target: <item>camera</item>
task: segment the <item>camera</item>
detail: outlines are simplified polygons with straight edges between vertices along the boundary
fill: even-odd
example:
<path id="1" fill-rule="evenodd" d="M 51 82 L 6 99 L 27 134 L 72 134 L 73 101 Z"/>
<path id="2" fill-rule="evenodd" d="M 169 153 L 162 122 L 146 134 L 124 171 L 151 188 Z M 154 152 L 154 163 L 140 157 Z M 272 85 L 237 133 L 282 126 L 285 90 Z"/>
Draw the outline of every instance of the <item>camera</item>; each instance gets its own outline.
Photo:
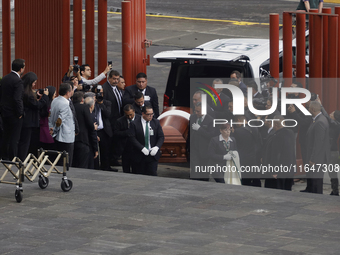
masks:
<path id="1" fill-rule="evenodd" d="M 95 96 L 97 101 L 99 102 L 103 101 L 103 96 L 101 92 L 100 92 L 102 88 L 102 87 L 101 85 L 97 85 L 96 89 L 95 90 L 95 94 L 96 94 Z"/>
<path id="2" fill-rule="evenodd" d="M 74 56 L 74 61 L 75 65 L 73 65 L 73 71 L 77 73 L 79 70 L 80 66 L 78 64 L 78 60 L 79 62 L 78 56 Z"/>
<path id="3" fill-rule="evenodd" d="M 83 86 L 83 91 L 86 92 L 90 91 L 91 89 L 91 85 L 85 84 Z"/>
<path id="4" fill-rule="evenodd" d="M 316 100 L 318 95 L 315 93 L 311 93 L 311 97 L 310 101 L 315 101 Z"/>
<path id="5" fill-rule="evenodd" d="M 36 91 L 37 95 L 37 99 L 40 99 L 41 96 L 39 96 L 44 94 L 44 89 L 37 89 Z M 39 92 L 40 95 L 38 95 Z"/>
<path id="6" fill-rule="evenodd" d="M 108 65 L 110 66 L 111 64 L 110 70 L 112 70 L 112 61 L 108 61 Z"/>

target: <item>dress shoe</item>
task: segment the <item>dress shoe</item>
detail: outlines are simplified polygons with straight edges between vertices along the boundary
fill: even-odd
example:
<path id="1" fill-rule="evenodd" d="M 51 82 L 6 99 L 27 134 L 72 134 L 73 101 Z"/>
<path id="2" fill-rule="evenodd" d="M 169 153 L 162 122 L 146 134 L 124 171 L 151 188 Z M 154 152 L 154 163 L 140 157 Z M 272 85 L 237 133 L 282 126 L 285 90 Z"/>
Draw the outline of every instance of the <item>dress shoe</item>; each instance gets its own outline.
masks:
<path id="1" fill-rule="evenodd" d="M 306 189 L 302 190 L 299 191 L 301 192 L 310 192 Z"/>
<path id="2" fill-rule="evenodd" d="M 339 196 L 339 193 L 334 193 L 333 190 L 330 194 L 330 195 Z"/>

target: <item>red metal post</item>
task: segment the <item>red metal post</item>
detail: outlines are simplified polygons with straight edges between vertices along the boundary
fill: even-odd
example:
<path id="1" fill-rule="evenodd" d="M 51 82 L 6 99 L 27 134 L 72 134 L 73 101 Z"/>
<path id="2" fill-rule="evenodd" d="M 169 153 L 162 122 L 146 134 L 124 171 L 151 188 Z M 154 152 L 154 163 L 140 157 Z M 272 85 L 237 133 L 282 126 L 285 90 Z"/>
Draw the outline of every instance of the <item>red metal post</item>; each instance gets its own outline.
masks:
<path id="1" fill-rule="evenodd" d="M 340 19 L 339 17 L 338 19 L 338 50 L 339 48 L 338 53 L 337 59 L 338 63 L 337 61 L 338 70 L 337 73 L 337 77 L 340 78 L 340 37 L 339 39 L 340 35 Z M 340 7 L 340 6 L 336 6 L 338 7 L 335 7 L 335 14 L 338 14 L 340 18 Z M 339 85 L 340 87 L 340 82 Z M 340 103 L 340 100 L 339 101 Z"/>
<path id="2" fill-rule="evenodd" d="M 80 66 L 83 62 L 82 59 L 82 0 L 73 0 L 73 57 L 78 55 L 78 63 Z"/>
<path id="3" fill-rule="evenodd" d="M 134 2 L 136 5 L 136 10 L 137 18 L 135 19 L 136 25 L 136 32 L 135 30 L 137 37 L 136 43 L 137 53 L 136 57 L 137 59 L 137 73 L 139 73 L 143 71 L 143 60 L 142 41 L 142 32 L 143 34 L 142 27 L 142 1 L 140 0 L 138 1 L 134 1 Z"/>
<path id="4" fill-rule="evenodd" d="M 132 41 L 131 29 L 132 23 L 132 15 L 131 11 L 132 3 L 129 1 L 122 1 L 122 65 L 123 75 L 125 79 L 125 82 L 127 86 L 134 84 L 134 81 L 132 73 L 133 73 L 132 68 L 134 64 L 132 61 L 132 46 L 133 48 Z"/>
<path id="5" fill-rule="evenodd" d="M 312 78 L 310 91 L 315 93 L 319 95 L 320 99 L 324 101 L 325 100 L 322 95 L 323 94 L 322 89 L 322 52 L 323 52 L 322 47 L 322 38 L 323 40 L 322 31 L 322 16 L 320 15 L 314 15 L 309 17 L 314 20 L 313 21 L 313 46 L 311 49 L 313 56 L 313 62 L 310 63 L 310 66 L 313 66 L 312 71 L 313 69 L 313 73 L 310 73 L 310 77 Z"/>
<path id="6" fill-rule="evenodd" d="M 2 0 L 2 49 L 3 69 L 3 77 L 11 71 L 11 21 L 10 4 L 10 0 Z"/>
<path id="7" fill-rule="evenodd" d="M 289 87 L 291 85 L 292 81 L 292 16 L 289 12 L 284 12 L 283 15 L 283 71 L 284 85 L 285 87 Z"/>
<path id="8" fill-rule="evenodd" d="M 142 27 L 142 42 L 147 40 L 146 35 L 146 0 L 142 0 L 142 8 L 141 12 L 142 16 L 142 23 L 141 21 Z M 142 72 L 146 73 L 147 75 L 147 71 L 148 59 L 147 52 L 145 44 L 143 44 L 143 48 L 142 52 L 143 58 L 143 67 Z"/>
<path id="9" fill-rule="evenodd" d="M 309 63 L 314 63 L 313 57 L 313 53 L 311 49 L 313 49 L 313 38 L 314 34 L 313 23 L 313 15 L 309 15 Z M 309 74 L 313 74 L 314 73 L 313 68 L 314 66 L 310 64 L 309 67 Z M 316 9 L 311 9 L 310 12 L 318 13 L 317 12 L 319 11 Z"/>
<path id="10" fill-rule="evenodd" d="M 327 47 L 323 47 L 323 77 L 328 77 L 328 51 Z M 323 16 L 323 45 L 328 45 L 328 16 Z M 331 8 L 323 8 L 322 10 L 322 14 L 323 13 L 331 14 Z"/>
<path id="11" fill-rule="evenodd" d="M 85 29 L 86 33 L 85 46 L 85 50 L 86 64 L 89 64 L 92 70 L 92 76 L 95 76 L 95 63 L 94 59 L 95 53 L 95 47 L 94 43 L 95 35 L 95 26 L 94 21 L 95 23 L 94 14 L 94 0 L 86 0 L 86 7 L 85 5 L 86 10 L 86 14 Z"/>
<path id="12" fill-rule="evenodd" d="M 107 0 L 98 0 L 98 74 L 99 74 L 104 71 L 108 63 L 107 62 Z"/>
<path id="13" fill-rule="evenodd" d="M 303 13 L 298 13 L 296 16 L 296 76 L 298 79 L 303 85 L 305 87 L 305 78 L 306 68 L 305 55 L 306 49 L 305 42 L 305 23 L 306 15 Z"/>
<path id="14" fill-rule="evenodd" d="M 335 110 L 339 109 L 340 104 L 338 98 L 338 92 L 340 95 L 340 90 L 337 89 L 337 87 L 338 55 L 339 48 L 338 47 L 338 17 L 328 17 L 328 26 L 329 24 L 328 33 L 329 31 L 328 38 L 328 68 L 329 66 L 328 73 L 328 81 L 325 87 L 328 87 L 327 91 L 328 93 L 324 95 L 324 98 L 327 98 L 327 100 L 323 101 L 323 104 L 328 103 L 325 108 L 328 113 L 332 112 Z"/>
<path id="15" fill-rule="evenodd" d="M 271 13 L 270 16 L 270 69 L 271 77 L 272 75 L 275 79 L 279 80 L 279 14 L 275 13 Z"/>
<path id="16" fill-rule="evenodd" d="M 63 0 L 62 3 L 62 31 L 64 32 L 62 38 L 62 45 L 63 43 L 62 50 L 62 67 L 63 73 L 59 73 L 61 78 L 64 72 L 66 72 L 67 71 L 70 64 L 70 0 Z"/>

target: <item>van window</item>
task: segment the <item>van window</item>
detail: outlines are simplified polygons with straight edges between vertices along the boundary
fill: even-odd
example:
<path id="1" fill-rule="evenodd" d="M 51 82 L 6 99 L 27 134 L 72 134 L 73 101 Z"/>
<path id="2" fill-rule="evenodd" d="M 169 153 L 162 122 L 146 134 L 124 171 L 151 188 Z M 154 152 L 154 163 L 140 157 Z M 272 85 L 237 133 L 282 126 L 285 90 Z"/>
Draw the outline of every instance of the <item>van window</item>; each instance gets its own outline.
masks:
<path id="1" fill-rule="evenodd" d="M 190 107 L 192 95 L 190 95 L 190 79 L 193 78 L 222 78 L 224 82 L 229 82 L 230 73 L 235 70 L 239 71 L 244 75 L 246 68 L 246 62 L 233 63 L 223 62 L 201 61 L 195 61 L 195 64 L 189 64 L 188 61 L 180 61 L 172 62 L 172 65 L 168 80 L 167 88 L 165 94 L 169 97 L 170 101 L 170 106 L 179 106 Z"/>

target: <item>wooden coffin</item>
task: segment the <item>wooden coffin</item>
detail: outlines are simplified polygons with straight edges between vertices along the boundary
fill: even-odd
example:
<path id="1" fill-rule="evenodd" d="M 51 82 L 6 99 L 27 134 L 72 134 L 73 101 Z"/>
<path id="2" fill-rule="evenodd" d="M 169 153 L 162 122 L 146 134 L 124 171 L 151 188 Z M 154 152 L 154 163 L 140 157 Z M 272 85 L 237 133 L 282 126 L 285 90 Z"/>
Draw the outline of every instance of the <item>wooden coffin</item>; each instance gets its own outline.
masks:
<path id="1" fill-rule="evenodd" d="M 168 107 L 159 117 L 160 123 L 162 127 L 164 133 L 165 139 L 163 146 L 161 148 L 162 155 L 159 162 L 164 163 L 178 163 L 187 162 L 186 147 L 186 141 L 188 134 L 188 128 L 190 112 L 190 108 L 184 107 Z"/>

